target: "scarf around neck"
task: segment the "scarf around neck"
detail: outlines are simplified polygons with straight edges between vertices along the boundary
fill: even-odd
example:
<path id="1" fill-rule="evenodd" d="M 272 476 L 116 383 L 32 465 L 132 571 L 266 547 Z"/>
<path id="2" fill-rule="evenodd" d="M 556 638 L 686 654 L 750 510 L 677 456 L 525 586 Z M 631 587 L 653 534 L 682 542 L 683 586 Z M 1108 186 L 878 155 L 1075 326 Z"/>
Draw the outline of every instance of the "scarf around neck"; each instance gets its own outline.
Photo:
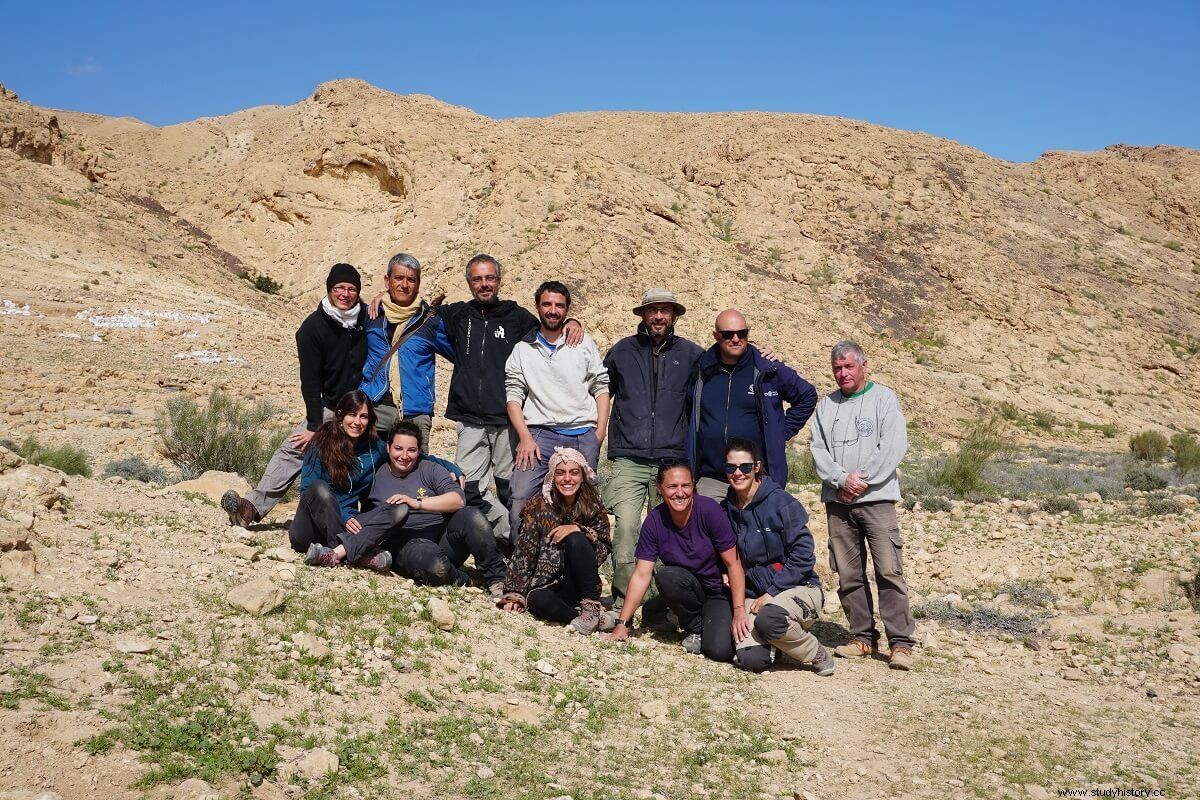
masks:
<path id="1" fill-rule="evenodd" d="M 350 309 L 344 311 L 336 307 L 330 300 L 327 295 L 322 299 L 320 307 L 326 314 L 337 322 L 344 328 L 348 329 L 357 327 L 361 308 L 361 304 L 357 303 Z"/>
<path id="2" fill-rule="evenodd" d="M 383 297 L 382 306 L 387 322 L 396 326 L 390 343 L 394 345 L 413 317 L 421 311 L 421 302 L 417 297 L 411 305 L 404 306 L 392 302 L 389 297 Z M 399 357 L 398 353 L 392 357 L 388 366 L 390 395 L 397 410 L 403 412 L 401 379 L 399 365 Z"/>

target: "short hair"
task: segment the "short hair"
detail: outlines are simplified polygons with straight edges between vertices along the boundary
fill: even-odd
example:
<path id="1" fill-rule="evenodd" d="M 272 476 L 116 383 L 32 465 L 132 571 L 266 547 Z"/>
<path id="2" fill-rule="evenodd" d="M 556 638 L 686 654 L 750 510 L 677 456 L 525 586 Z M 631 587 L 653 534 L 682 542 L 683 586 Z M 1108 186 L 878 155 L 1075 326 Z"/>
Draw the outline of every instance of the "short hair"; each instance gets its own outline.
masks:
<path id="1" fill-rule="evenodd" d="M 686 459 L 678 458 L 665 458 L 660 461 L 658 467 L 655 477 L 655 484 L 661 485 L 667 471 L 679 468 L 686 469 L 694 483 L 694 476 L 690 462 Z"/>
<path id="2" fill-rule="evenodd" d="M 561 294 L 565 297 L 567 306 L 571 306 L 571 294 L 569 288 L 561 282 L 554 280 L 550 280 L 542 283 L 536 290 L 534 296 L 535 306 L 539 304 L 542 295 L 548 292 Z"/>
<path id="3" fill-rule="evenodd" d="M 465 278 L 469 283 L 471 276 L 470 271 L 472 267 L 478 264 L 490 263 L 496 267 L 497 275 L 497 279 L 500 279 L 502 275 L 502 266 L 500 262 L 489 254 L 483 253 L 475 254 L 467 263 L 464 272 Z"/>
<path id="4" fill-rule="evenodd" d="M 419 450 L 423 450 L 424 446 L 423 438 L 421 430 L 419 426 L 410 420 L 402 420 L 395 421 L 388 431 L 387 442 L 389 449 L 394 439 L 397 435 L 403 435 L 410 436 L 416 439 Z"/>
<path id="5" fill-rule="evenodd" d="M 741 451 L 750 453 L 753 461 L 760 462 L 763 458 L 760 446 L 755 442 L 746 438 L 735 437 L 730 439 L 727 443 L 724 452 L 726 459 L 729 453 L 736 451 Z"/>
<path id="6" fill-rule="evenodd" d="M 421 272 L 421 265 L 417 258 L 409 253 L 402 252 L 394 255 L 389 259 L 385 276 L 389 278 L 392 277 L 392 270 L 397 265 L 406 267 L 413 270 L 419 279 Z"/>
<path id="7" fill-rule="evenodd" d="M 835 361 L 846 357 L 852 354 L 856 356 L 859 364 L 865 363 L 866 359 L 865 353 L 859 344 L 852 340 L 841 340 L 831 348 L 831 361 Z"/>

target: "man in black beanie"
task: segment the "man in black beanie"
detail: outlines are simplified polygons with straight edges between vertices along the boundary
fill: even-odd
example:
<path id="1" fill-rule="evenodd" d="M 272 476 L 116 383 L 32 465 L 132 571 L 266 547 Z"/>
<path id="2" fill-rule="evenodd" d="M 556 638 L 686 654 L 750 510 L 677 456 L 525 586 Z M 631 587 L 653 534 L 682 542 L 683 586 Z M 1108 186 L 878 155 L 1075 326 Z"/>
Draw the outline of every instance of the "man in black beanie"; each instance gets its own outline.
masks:
<path id="1" fill-rule="evenodd" d="M 223 495 L 221 505 L 234 525 L 248 526 L 264 518 L 281 498 L 300 473 L 304 451 L 322 422 L 333 418 L 333 408 L 344 393 L 358 389 L 366 356 L 365 320 L 367 308 L 360 302 L 361 276 L 350 264 L 339 263 L 332 266 L 326 281 L 327 294 L 314 312 L 303 321 L 296 334 L 302 396 L 306 406 L 306 418 L 281 445 L 272 457 L 256 488 L 242 498 L 232 488 Z"/>

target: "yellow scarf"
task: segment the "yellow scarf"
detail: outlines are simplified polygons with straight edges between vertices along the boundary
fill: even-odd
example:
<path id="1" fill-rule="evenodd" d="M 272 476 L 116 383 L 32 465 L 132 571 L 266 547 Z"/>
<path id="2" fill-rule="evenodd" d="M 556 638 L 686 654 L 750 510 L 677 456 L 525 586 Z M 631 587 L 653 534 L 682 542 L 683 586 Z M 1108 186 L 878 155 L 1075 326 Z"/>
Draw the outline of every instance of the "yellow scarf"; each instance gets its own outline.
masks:
<path id="1" fill-rule="evenodd" d="M 412 305 L 402 306 L 392 302 L 388 296 L 382 299 L 382 304 L 387 322 L 396 325 L 391 344 L 394 344 L 403 331 L 410 320 L 420 312 L 421 301 L 417 298 Z M 399 367 L 399 351 L 392 357 L 389 367 L 389 383 L 391 395 L 399 414 L 403 415 L 402 391 Z"/>

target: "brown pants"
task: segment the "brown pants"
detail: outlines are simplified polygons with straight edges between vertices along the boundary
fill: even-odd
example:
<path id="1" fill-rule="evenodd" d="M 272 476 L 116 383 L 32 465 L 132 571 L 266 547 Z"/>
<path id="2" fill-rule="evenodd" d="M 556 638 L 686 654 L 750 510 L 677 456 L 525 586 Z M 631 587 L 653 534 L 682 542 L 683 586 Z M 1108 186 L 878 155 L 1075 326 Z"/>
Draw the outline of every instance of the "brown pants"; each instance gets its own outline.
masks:
<path id="1" fill-rule="evenodd" d="M 915 624 L 910 610 L 907 585 L 903 575 L 902 558 L 903 541 L 900 533 L 894 504 L 891 500 L 851 505 L 832 503 L 826 504 L 831 569 L 839 575 L 838 595 L 854 638 L 875 646 L 879 637 L 875 624 L 873 602 L 866 569 L 868 549 L 873 564 L 882 622 L 890 647 L 913 647 Z"/>

